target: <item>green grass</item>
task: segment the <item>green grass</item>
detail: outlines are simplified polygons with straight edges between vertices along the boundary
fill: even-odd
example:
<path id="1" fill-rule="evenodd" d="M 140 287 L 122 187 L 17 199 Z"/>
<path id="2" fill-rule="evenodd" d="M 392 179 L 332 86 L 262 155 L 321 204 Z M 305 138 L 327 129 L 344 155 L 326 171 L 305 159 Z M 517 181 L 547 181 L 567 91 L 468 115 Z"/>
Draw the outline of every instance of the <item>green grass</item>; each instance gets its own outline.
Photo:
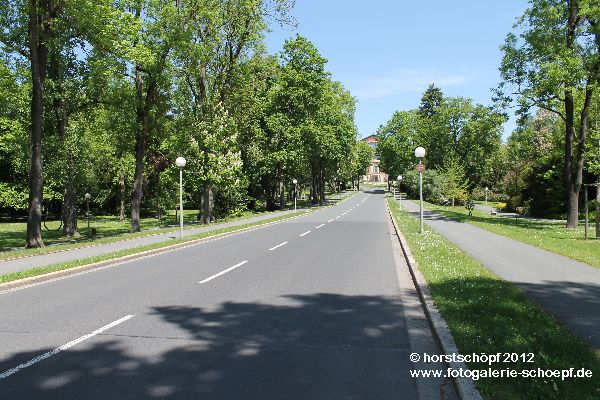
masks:
<path id="1" fill-rule="evenodd" d="M 175 219 L 175 215 L 172 211 L 160 221 L 154 218 L 145 218 L 141 220 L 142 232 L 131 233 L 129 219 L 122 222 L 116 216 L 97 216 L 91 218 L 90 226 L 97 229 L 97 235 L 92 237 L 87 232 L 87 219 L 79 218 L 78 225 L 82 236 L 75 238 L 68 238 L 62 237 L 62 229 L 48 231 L 42 227 L 42 235 L 45 247 L 32 249 L 23 248 L 26 232 L 26 222 L 20 222 L 0 223 L 0 260 L 4 260 L 26 256 L 44 254 L 61 250 L 68 250 L 92 245 L 108 243 L 179 230 L 178 223 Z M 191 229 L 200 226 L 196 221 L 197 210 L 186 210 L 184 214 L 184 229 Z M 223 223 L 264 214 L 267 212 L 252 212 L 248 211 L 240 215 L 219 220 L 215 224 Z M 47 224 L 50 229 L 59 226 L 60 222 L 54 222 Z"/>
<path id="2" fill-rule="evenodd" d="M 90 236 L 87 227 L 87 220 L 84 216 L 77 221 L 81 236 L 74 238 L 66 238 L 62 236 L 62 229 L 54 230 L 60 226 L 60 222 L 51 222 L 47 223 L 49 231 L 42 226 L 42 238 L 46 247 L 30 249 L 24 248 L 26 233 L 26 222 L 0 222 L 0 261 L 14 258 L 51 253 L 56 251 L 69 250 L 93 245 L 109 243 L 162 233 L 177 231 L 179 222 L 175 217 L 175 212 L 170 209 L 160 222 L 157 218 L 143 218 L 140 222 L 143 231 L 136 233 L 131 233 L 131 227 L 129 218 L 122 222 L 115 216 L 93 216 L 90 221 L 90 226 L 97 229 L 97 236 Z M 246 211 L 242 213 L 215 221 L 214 225 L 271 213 L 270 211 Z M 184 229 L 191 229 L 200 226 L 197 222 L 197 216 L 198 210 L 184 210 Z M 300 200 L 297 204 L 297 208 L 313 208 L 308 200 Z M 340 194 L 327 194 L 328 204 L 337 202 Z M 342 198 L 347 198 L 356 192 L 346 192 L 342 194 Z M 288 202 L 285 209 L 290 210 L 294 207 L 293 202 Z"/>
<path id="3" fill-rule="evenodd" d="M 580 226 L 575 229 L 565 229 L 563 221 L 548 221 L 525 218 L 514 218 L 498 216 L 493 216 L 477 210 L 473 210 L 473 215 L 469 218 L 468 211 L 464 206 L 442 206 L 426 203 L 426 208 L 430 211 L 438 213 L 461 222 L 465 222 L 504 236 L 586 263 L 596 268 L 600 268 L 600 240 L 595 240 L 595 231 L 592 223 L 588 232 L 590 239 L 584 241 L 584 227 Z"/>
<path id="4" fill-rule="evenodd" d="M 425 227 L 424 235 L 419 234 L 419 221 L 410 214 L 400 210 L 397 202 L 388 198 L 390 207 L 430 288 L 434 302 L 447 323 L 462 354 L 531 353 L 535 354 L 534 363 L 491 364 L 490 368 L 500 370 L 508 368 L 519 371 L 541 368 L 545 370 L 552 369 L 586 368 L 592 370 L 593 378 L 575 378 L 563 381 L 559 378 L 482 378 L 474 383 L 486 399 L 600 399 L 600 362 L 597 355 L 536 305 L 516 286 L 501 279 L 429 227 Z M 489 365 L 469 363 L 469 369 L 487 369 Z"/>
<path id="5" fill-rule="evenodd" d="M 60 271 L 99 262 L 118 258 L 150 250 L 158 249 L 177 244 L 213 236 L 224 233 L 232 232 L 251 227 L 263 224 L 271 223 L 301 215 L 308 211 L 299 211 L 297 212 L 260 221 L 237 226 L 218 229 L 211 231 L 185 237 L 183 239 L 173 240 L 132 248 L 98 256 L 40 267 L 18 272 L 0 275 L 0 283 L 4 283 L 26 278 L 47 274 L 53 272 Z"/>

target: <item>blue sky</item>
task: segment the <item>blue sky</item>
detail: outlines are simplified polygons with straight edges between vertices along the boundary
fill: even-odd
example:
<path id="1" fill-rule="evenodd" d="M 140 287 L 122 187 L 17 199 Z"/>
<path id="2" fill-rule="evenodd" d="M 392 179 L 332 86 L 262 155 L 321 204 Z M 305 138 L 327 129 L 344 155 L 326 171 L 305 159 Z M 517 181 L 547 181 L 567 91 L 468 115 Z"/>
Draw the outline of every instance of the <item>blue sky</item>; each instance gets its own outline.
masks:
<path id="1" fill-rule="evenodd" d="M 271 26 L 272 32 L 267 33 L 266 40 L 269 51 L 273 53 L 280 51 L 285 40 L 299 33 L 313 42 L 328 61 L 327 67 L 334 79 L 340 81 L 357 99 L 356 123 L 361 137 L 374 133 L 379 125 L 387 122 L 395 111 L 417 108 L 422 94 L 431 82 L 441 88 L 445 95 L 468 97 L 479 103 L 487 105 L 491 103 L 491 90 L 500 80 L 498 69 L 501 56 L 499 48 L 507 33 L 511 31 L 516 18 L 521 15 L 527 6 L 527 0 L 455 0 L 451 1 L 439 0 L 408 1 L 404 0 L 298 0 L 292 13 L 298 23 L 298 28 Z M 514 117 L 505 126 L 505 138 L 514 128 Z"/>

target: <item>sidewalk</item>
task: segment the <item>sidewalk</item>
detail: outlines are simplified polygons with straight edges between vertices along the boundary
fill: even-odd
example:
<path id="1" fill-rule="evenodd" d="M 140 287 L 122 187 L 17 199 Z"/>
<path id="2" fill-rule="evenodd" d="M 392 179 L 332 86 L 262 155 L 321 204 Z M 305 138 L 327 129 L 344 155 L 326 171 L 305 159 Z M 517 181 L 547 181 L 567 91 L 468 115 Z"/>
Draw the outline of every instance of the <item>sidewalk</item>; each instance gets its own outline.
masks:
<path id="1" fill-rule="evenodd" d="M 579 337 L 596 349 L 600 349 L 600 271 L 588 265 L 574 260 L 485 230 L 466 223 L 462 223 L 424 210 L 424 219 L 426 224 L 434 229 L 489 269 L 504 279 L 517 285 L 549 314 L 553 316 Z M 407 200 L 402 200 L 402 207 L 418 217 L 419 205 Z"/>
<path id="2" fill-rule="evenodd" d="M 92 244 L 86 247 L 62 251 L 58 248 L 56 252 L 2 261 L 0 261 L 0 274 L 4 274 L 14 272 L 65 262 L 97 256 L 156 243 L 164 242 L 179 238 L 179 231 L 174 231 L 163 233 L 130 239 L 126 239 L 110 243 L 96 245 Z M 270 219 L 292 213 L 294 213 L 294 210 L 286 210 L 233 221 L 225 223 L 217 223 L 184 230 L 183 237 L 230 227 L 238 226 Z"/>

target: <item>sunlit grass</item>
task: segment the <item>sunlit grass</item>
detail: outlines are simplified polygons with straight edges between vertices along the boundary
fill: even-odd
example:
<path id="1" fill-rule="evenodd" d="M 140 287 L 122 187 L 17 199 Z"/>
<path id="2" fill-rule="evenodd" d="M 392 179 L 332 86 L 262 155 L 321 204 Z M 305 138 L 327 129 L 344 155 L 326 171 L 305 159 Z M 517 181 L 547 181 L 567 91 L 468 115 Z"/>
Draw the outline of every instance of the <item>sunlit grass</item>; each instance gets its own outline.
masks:
<path id="1" fill-rule="evenodd" d="M 185 237 L 183 239 L 166 241 L 152 244 L 118 251 L 98 256 L 45 266 L 7 274 L 0 275 L 0 283 L 4 283 L 26 278 L 47 274 L 53 272 L 60 271 L 94 263 L 110 260 L 150 250 L 158 249 L 170 246 L 179 243 L 184 243 L 225 233 L 233 232 L 247 228 L 279 221 L 295 217 L 306 213 L 308 211 L 300 211 L 288 214 L 256 222 L 230 227 L 220 229 L 215 226 L 215 230 Z"/>
<path id="2" fill-rule="evenodd" d="M 90 227 L 95 228 L 97 232 L 96 236 L 91 236 L 87 228 L 87 218 L 79 218 L 78 225 L 81 236 L 70 238 L 62 237 L 62 230 L 53 230 L 61 225 L 55 221 L 45 224 L 52 230 L 47 230 L 43 227 L 42 237 L 46 247 L 34 249 L 23 249 L 26 235 L 26 222 L 20 222 L 0 223 L 0 260 L 48 253 L 60 250 L 66 250 L 93 245 L 108 243 L 162 233 L 166 233 L 178 230 L 178 222 L 175 218 L 175 213 L 172 211 L 160 220 L 153 218 L 145 218 L 141 219 L 142 232 L 131 233 L 130 220 L 121 221 L 115 216 L 95 216 L 90 218 Z M 200 227 L 196 220 L 198 210 L 186 210 L 184 214 L 184 230 Z M 219 220 L 215 223 L 216 229 L 218 224 L 265 214 L 266 212 L 248 212 L 240 215 Z"/>
<path id="3" fill-rule="evenodd" d="M 586 263 L 600 269 L 600 240 L 595 240 L 595 232 L 592 224 L 588 232 L 589 240 L 584 240 L 584 227 L 580 225 L 577 229 L 566 229 L 564 221 L 552 221 L 523 218 L 514 218 L 502 216 L 494 216 L 474 209 L 472 216 L 468 217 L 468 210 L 460 206 L 439 206 L 427 202 L 426 207 L 429 211 L 435 212 L 459 221 L 468 223 L 507 237 Z"/>
<path id="4" fill-rule="evenodd" d="M 141 220 L 142 231 L 137 233 L 130 233 L 130 221 L 127 219 L 121 222 L 117 216 L 96 216 L 91 218 L 89 227 L 96 228 L 97 236 L 90 236 L 87 227 L 87 219 L 80 217 L 78 225 L 82 236 L 75 238 L 62 238 L 62 230 L 43 230 L 43 239 L 46 246 L 42 248 L 27 249 L 23 248 L 26 234 L 26 222 L 16 222 L 0 223 L 0 260 L 6 260 L 21 257 L 44 254 L 59 251 L 75 249 L 93 245 L 104 244 L 158 234 L 171 232 L 179 230 L 178 222 L 174 211 L 169 211 L 160 221 L 155 218 L 145 218 Z M 240 220 L 263 215 L 267 216 L 279 211 L 246 211 L 232 216 L 215 221 L 210 225 L 216 230 L 224 223 Z M 192 229 L 202 226 L 197 221 L 198 210 L 184 210 L 184 229 Z M 298 201 L 297 206 L 299 210 L 303 208 L 317 209 L 322 206 L 315 207 L 311 206 L 309 201 Z M 334 204 L 339 200 L 340 194 L 327 195 L 328 204 Z M 357 193 L 352 191 L 342 193 L 341 197 L 345 199 Z M 61 226 L 58 221 L 47 224 L 50 229 Z M 289 202 L 286 206 L 287 210 L 293 210 L 293 202 Z"/>

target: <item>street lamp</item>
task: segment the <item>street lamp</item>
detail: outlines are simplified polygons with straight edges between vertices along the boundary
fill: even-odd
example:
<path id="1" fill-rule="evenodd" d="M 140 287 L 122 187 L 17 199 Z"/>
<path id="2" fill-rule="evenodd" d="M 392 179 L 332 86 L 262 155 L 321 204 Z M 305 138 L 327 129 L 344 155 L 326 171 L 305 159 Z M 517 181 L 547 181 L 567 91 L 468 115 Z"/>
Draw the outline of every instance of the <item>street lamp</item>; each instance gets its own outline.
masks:
<path id="1" fill-rule="evenodd" d="M 90 232 L 90 219 L 89 202 L 91 198 L 92 197 L 90 193 L 85 193 L 84 198 L 85 196 L 86 202 L 86 209 L 87 221 L 87 225 L 88 235 Z"/>
<path id="2" fill-rule="evenodd" d="M 401 187 L 402 175 L 398 175 L 397 177 L 398 185 L 399 200 L 399 204 L 400 210 L 402 210 L 402 206 L 401 199 L 402 201 Z"/>
<path id="3" fill-rule="evenodd" d="M 183 237 L 183 192 L 182 171 L 186 164 L 186 159 L 183 157 L 177 157 L 176 162 L 176 166 L 179 167 L 180 173 L 180 239 L 184 238 Z"/>
<path id="4" fill-rule="evenodd" d="M 298 210 L 297 209 L 297 202 L 296 204 L 297 196 L 297 183 L 298 183 L 297 179 L 294 178 L 292 182 L 293 182 L 294 186 L 294 211 Z"/>
<path id="5" fill-rule="evenodd" d="M 422 163 L 422 159 L 426 153 L 425 149 L 422 147 L 417 147 L 414 152 L 415 156 L 419 159 L 419 163 L 417 166 L 419 173 L 419 184 L 420 206 L 420 233 L 422 234 L 424 229 L 423 228 L 423 204 L 422 181 L 422 172 L 424 168 Z"/>

